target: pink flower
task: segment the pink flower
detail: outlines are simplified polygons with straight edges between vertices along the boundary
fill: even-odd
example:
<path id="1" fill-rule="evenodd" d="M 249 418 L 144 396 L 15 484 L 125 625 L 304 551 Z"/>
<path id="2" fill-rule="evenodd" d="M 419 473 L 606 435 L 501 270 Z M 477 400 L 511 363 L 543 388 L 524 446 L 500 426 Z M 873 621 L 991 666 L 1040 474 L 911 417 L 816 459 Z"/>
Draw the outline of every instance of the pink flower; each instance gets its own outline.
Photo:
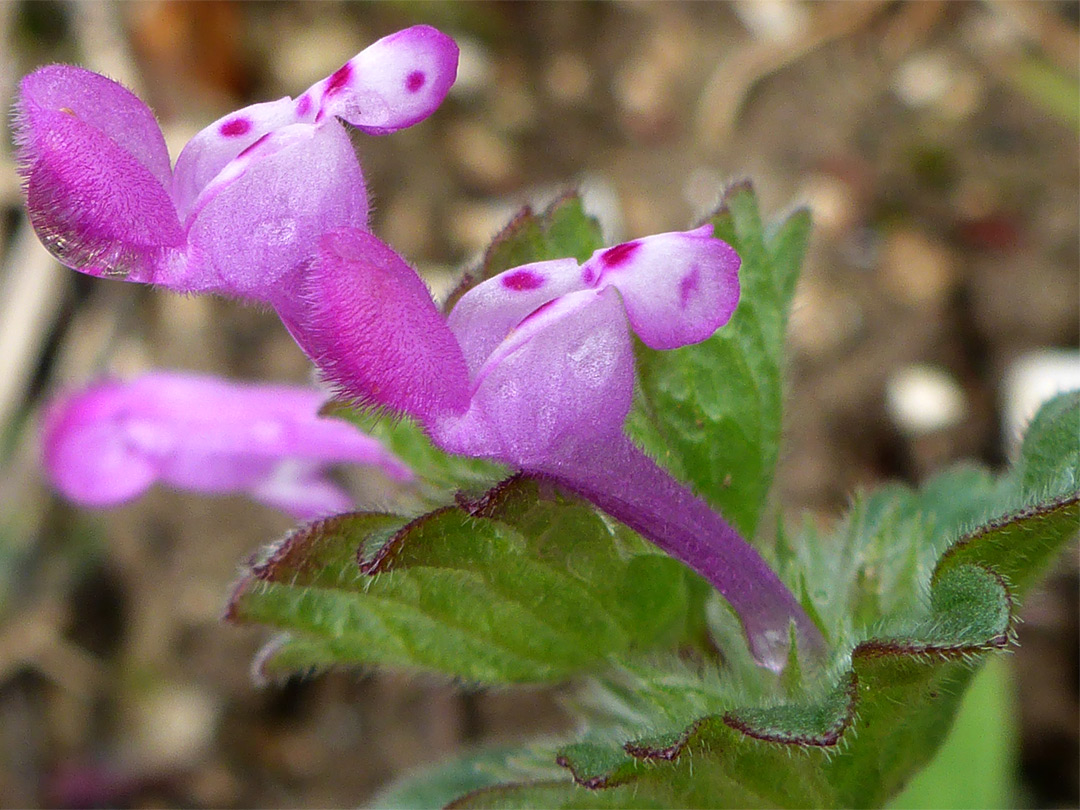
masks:
<path id="1" fill-rule="evenodd" d="M 214 494 L 241 492 L 304 521 L 352 509 L 352 498 L 326 475 L 331 465 L 345 463 L 376 465 L 393 480 L 410 481 L 413 473 L 377 441 L 344 422 L 317 416 L 325 397 L 318 391 L 300 387 L 230 383 L 216 378 L 155 371 L 126 383 L 109 379 L 54 399 L 46 410 L 42 442 L 44 466 L 52 483 L 69 500 L 88 507 L 109 507 L 135 499 L 158 481 L 183 490 Z"/>
<path id="2" fill-rule="evenodd" d="M 805 653 L 823 649 L 820 633 L 778 577 L 720 515 L 646 456 L 624 433 L 623 425 L 630 410 L 635 376 L 631 329 L 652 349 L 671 349 L 706 340 L 733 315 L 739 296 L 739 256 L 706 225 L 693 231 L 652 236 L 599 251 L 582 265 L 569 258 L 511 268 L 467 292 L 444 320 L 415 272 L 387 246 L 361 230 L 339 230 L 323 236 L 318 256 L 302 281 L 308 319 L 300 328 L 312 358 L 346 396 L 418 419 L 438 446 L 452 453 L 491 459 L 562 484 L 632 528 L 709 580 L 738 612 L 755 656 L 777 671 L 785 665 L 790 623 L 795 625 Z"/>

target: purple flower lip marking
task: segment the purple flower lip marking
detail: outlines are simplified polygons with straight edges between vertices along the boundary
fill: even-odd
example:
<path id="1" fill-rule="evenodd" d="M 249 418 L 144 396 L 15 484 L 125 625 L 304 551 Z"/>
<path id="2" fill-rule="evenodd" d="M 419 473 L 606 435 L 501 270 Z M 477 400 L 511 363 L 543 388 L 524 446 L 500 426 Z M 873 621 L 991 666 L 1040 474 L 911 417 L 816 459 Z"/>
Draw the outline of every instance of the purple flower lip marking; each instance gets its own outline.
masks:
<path id="1" fill-rule="evenodd" d="M 512 273 L 502 275 L 502 281 L 503 285 L 510 289 L 519 291 L 526 290 L 535 289 L 543 285 L 544 278 L 527 270 L 519 270 Z"/>
<path id="2" fill-rule="evenodd" d="M 347 86 L 352 73 L 352 64 L 346 63 L 330 76 L 324 89 L 324 100 L 339 92 Z"/>
<path id="3" fill-rule="evenodd" d="M 332 465 L 346 463 L 374 465 L 395 481 L 411 481 L 413 473 L 377 441 L 343 422 L 317 416 L 324 397 L 319 391 L 299 387 L 232 383 L 215 378 L 167 372 L 152 372 L 126 383 L 109 379 L 53 399 L 46 412 L 42 440 L 44 465 L 51 481 L 65 497 L 83 506 L 106 507 L 128 502 L 159 482 L 181 489 L 211 494 L 242 493 L 304 520 L 347 511 L 353 507 L 352 498 L 326 475 Z"/>
<path id="4" fill-rule="evenodd" d="M 696 265 L 691 267 L 689 272 L 680 280 L 679 293 L 680 306 L 683 310 L 690 304 L 693 294 L 697 289 L 700 282 L 700 268 Z"/>
<path id="5" fill-rule="evenodd" d="M 629 262 L 640 247 L 640 242 L 628 242 L 611 248 L 601 253 L 599 257 L 602 264 L 607 268 L 617 268 Z"/>
<path id="6" fill-rule="evenodd" d="M 573 258 L 540 262 L 505 271 L 468 291 L 443 322 L 426 290 L 403 260 L 368 233 L 344 231 L 328 236 L 305 280 L 305 300 L 310 301 L 306 340 L 318 365 L 347 396 L 417 418 L 440 448 L 462 455 L 492 459 L 554 481 L 583 496 L 707 578 L 739 613 L 752 651 L 762 664 L 778 671 L 785 666 L 790 624 L 795 626 L 801 650 L 809 655 L 824 651 L 822 636 L 784 585 L 757 554 L 715 511 L 653 462 L 622 433 L 633 395 L 634 367 L 631 328 L 650 348 L 669 349 L 706 340 L 731 317 L 739 298 L 738 255 L 706 226 L 692 231 L 656 235 L 594 254 L 582 267 Z M 343 322 L 357 333 L 344 333 Z"/>
<path id="7" fill-rule="evenodd" d="M 221 124 L 219 130 L 222 135 L 226 137 L 234 137 L 243 135 L 250 131 L 252 124 L 250 120 L 242 117 L 238 117 L 227 121 Z"/>

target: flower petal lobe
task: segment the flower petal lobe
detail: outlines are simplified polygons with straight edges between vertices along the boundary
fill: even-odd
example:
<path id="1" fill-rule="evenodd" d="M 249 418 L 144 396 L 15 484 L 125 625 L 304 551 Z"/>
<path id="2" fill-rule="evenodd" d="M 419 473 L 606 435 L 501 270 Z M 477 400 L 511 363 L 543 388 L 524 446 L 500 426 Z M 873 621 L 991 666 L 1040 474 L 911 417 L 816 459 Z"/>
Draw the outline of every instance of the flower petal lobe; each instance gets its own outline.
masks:
<path id="1" fill-rule="evenodd" d="M 712 238 L 712 226 L 707 225 L 693 231 L 655 235 L 596 252 L 582 268 L 585 281 L 597 287 L 612 285 L 620 290 L 632 326 L 644 343 L 653 349 L 664 350 L 704 341 L 731 317 L 739 298 L 738 269 L 741 262 L 735 250 L 721 240 Z"/>
<path id="2" fill-rule="evenodd" d="M 582 444 L 619 433 L 630 407 L 634 380 L 632 347 L 622 306 L 614 290 L 582 290 L 553 299 L 523 320 L 509 337 L 502 341 L 475 375 L 471 408 L 463 418 L 442 421 L 435 432 L 436 439 L 450 451 L 489 457 L 521 468 L 558 466 Z"/>
<path id="3" fill-rule="evenodd" d="M 251 105 L 217 120 L 197 133 L 187 144 L 178 157 L 171 187 L 176 205 L 182 220 L 186 219 L 200 193 L 228 163 L 266 134 L 299 121 L 293 101 L 287 98 Z"/>
<path id="4" fill-rule="evenodd" d="M 525 318 L 540 306 L 566 293 L 581 289 L 580 270 L 575 259 L 558 259 L 527 265 L 509 270 L 483 282 L 470 290 L 456 304 L 446 320 L 462 347 L 472 375 L 476 372 L 499 343 Z"/>
<path id="5" fill-rule="evenodd" d="M 44 244 L 63 264 L 91 275 L 123 277 L 133 281 L 150 282 L 159 281 L 156 272 L 167 250 L 183 246 L 183 232 L 166 189 L 143 163 L 100 130 L 70 112 L 41 109 L 33 115 L 34 138 L 33 163 L 24 167 L 28 208 L 32 224 Z"/>
<path id="6" fill-rule="evenodd" d="M 411 126 L 427 117 L 440 105 L 457 76 L 458 48 L 451 38 L 429 26 L 417 25 L 381 39 L 363 51 L 326 79 L 310 88 L 307 94 L 319 100 L 315 121 L 320 121 L 326 116 L 337 116 L 369 134 L 383 135 Z"/>

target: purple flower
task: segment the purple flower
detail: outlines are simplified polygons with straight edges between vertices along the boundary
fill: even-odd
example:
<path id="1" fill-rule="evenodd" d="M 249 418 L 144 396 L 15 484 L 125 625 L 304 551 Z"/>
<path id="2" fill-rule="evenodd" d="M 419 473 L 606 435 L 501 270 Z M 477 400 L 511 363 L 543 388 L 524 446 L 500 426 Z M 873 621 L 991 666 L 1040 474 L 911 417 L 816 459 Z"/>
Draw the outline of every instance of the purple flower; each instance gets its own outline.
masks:
<path id="1" fill-rule="evenodd" d="M 302 281 L 309 320 L 301 326 L 312 358 L 348 397 L 418 419 L 438 446 L 450 452 L 493 460 L 557 481 L 631 527 L 708 579 L 738 612 L 757 660 L 776 670 L 783 667 L 793 621 L 805 652 L 819 652 L 824 645 L 818 630 L 765 562 L 715 511 L 647 457 L 622 432 L 634 389 L 632 329 L 651 349 L 671 349 L 705 340 L 730 318 L 739 299 L 738 255 L 706 225 L 693 231 L 652 236 L 599 251 L 582 265 L 568 258 L 510 269 L 467 292 L 444 321 L 419 278 L 398 255 L 370 234 L 357 230 L 338 230 L 323 237 L 318 257 Z"/>
<path id="2" fill-rule="evenodd" d="M 326 475 L 331 464 L 348 463 L 375 465 L 394 480 L 411 481 L 413 473 L 377 441 L 344 422 L 317 416 L 324 397 L 319 391 L 297 387 L 230 383 L 216 378 L 154 371 L 127 383 L 108 380 L 52 400 L 44 416 L 43 461 L 50 480 L 65 497 L 83 506 L 102 507 L 117 505 L 139 496 L 158 481 L 177 488 L 206 493 L 244 493 L 304 521 L 352 509 L 352 499 Z"/>
<path id="3" fill-rule="evenodd" d="M 302 272 L 322 233 L 338 227 L 367 227 L 368 205 L 361 168 L 340 118 L 372 135 L 389 133 L 423 120 L 441 103 L 456 76 L 458 50 L 451 38 L 428 26 L 414 26 L 378 41 L 298 97 L 253 105 L 221 118 L 195 136 L 182 151 L 173 171 L 163 136 L 150 109 L 123 86 L 82 68 L 60 65 L 43 67 L 23 79 L 15 109 L 15 135 L 31 220 L 40 238 L 63 264 L 89 274 L 157 284 L 181 292 L 212 292 L 270 304 L 286 318 L 299 317 L 290 277 Z"/>
<path id="4" fill-rule="evenodd" d="M 705 340 L 729 319 L 738 301 L 738 256 L 706 226 L 690 232 L 661 234 L 598 251 L 582 265 L 569 259 L 530 264 L 506 272 L 470 290 L 444 320 L 419 277 L 400 257 L 366 230 L 368 207 L 361 169 L 338 117 L 374 135 L 391 132 L 427 117 L 444 97 L 456 74 L 457 48 L 446 35 L 418 25 L 379 41 L 299 97 L 247 107 L 212 124 L 192 139 L 171 171 L 164 141 L 150 110 L 122 86 L 82 69 L 60 66 L 43 68 L 22 80 L 15 130 L 31 219 L 41 239 L 63 263 L 89 274 L 152 283 L 183 292 L 222 294 L 272 305 L 301 346 L 348 396 L 418 419 L 437 445 L 450 452 L 495 460 L 556 481 L 593 502 L 705 576 L 738 611 L 756 657 L 774 670 L 782 667 L 792 621 L 808 651 L 822 647 L 820 634 L 773 572 L 715 511 L 650 460 L 623 433 L 634 386 L 632 329 L 649 348 L 666 350 Z M 230 406 L 235 390 L 203 380 L 153 374 L 129 386 L 105 384 L 53 411 L 46 448 L 47 465 L 62 490 L 83 503 L 115 504 L 159 480 L 200 491 L 243 491 L 304 516 L 341 508 L 341 493 L 322 475 L 325 463 L 361 459 L 359 437 L 346 426 L 314 421 L 315 404 L 281 397 L 280 413 L 249 391 L 244 405 Z M 368 443 L 364 460 L 391 464 Z M 324 430 L 348 431 L 352 441 L 325 438 Z M 158 388 L 189 399 L 179 409 Z M 250 420 L 262 407 L 267 419 Z"/>

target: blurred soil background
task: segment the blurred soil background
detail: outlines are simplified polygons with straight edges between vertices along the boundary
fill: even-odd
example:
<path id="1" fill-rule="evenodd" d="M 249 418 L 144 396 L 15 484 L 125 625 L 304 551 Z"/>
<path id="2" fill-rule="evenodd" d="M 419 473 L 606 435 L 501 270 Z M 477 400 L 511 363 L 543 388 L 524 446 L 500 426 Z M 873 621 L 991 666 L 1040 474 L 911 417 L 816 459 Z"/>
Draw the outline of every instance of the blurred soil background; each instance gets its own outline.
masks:
<path id="1" fill-rule="evenodd" d="M 967 457 L 1001 469 L 1009 449 L 1005 381 L 1018 358 L 1034 350 L 1078 345 L 1078 8 L 1075 2 L 776 2 L 748 4 L 262 3 L 0 4 L 0 98 L 10 99 L 19 76 L 44 63 L 77 62 L 123 81 L 155 108 L 174 156 L 196 130 L 242 104 L 297 94 L 378 37 L 421 21 L 454 35 L 463 47 L 459 79 L 445 105 L 428 121 L 387 138 L 355 137 L 374 202 L 373 228 L 444 289 L 518 207 L 581 183 L 611 242 L 688 225 L 710 208 L 727 179 L 752 176 L 768 215 L 801 201 L 812 206 L 817 225 L 793 314 L 787 435 L 776 495 L 784 515 L 827 523 L 843 509 L 852 490 L 894 478 L 915 483 L 949 462 Z M 158 365 L 251 379 L 304 382 L 311 368 L 272 313 L 88 278 L 60 268 L 39 248 L 22 211 L 9 135 L 0 147 L 0 648 L 0 806 L 320 807 L 361 805 L 396 774 L 463 748 L 567 728 L 554 690 L 464 692 L 434 678 L 346 671 L 264 688 L 254 686 L 248 668 L 266 633 L 219 622 L 225 595 L 241 561 L 290 527 L 289 519 L 241 498 L 212 499 L 161 491 L 110 513 L 77 511 L 49 492 L 37 465 L 36 414 L 50 392 L 109 372 L 128 376 Z M 1023 806 L 1077 807 L 1077 555 L 1075 546 L 1024 609 L 1019 648 L 1011 658 L 1019 700 Z M 379 506 L 379 489 L 357 476 L 358 500 Z"/>

